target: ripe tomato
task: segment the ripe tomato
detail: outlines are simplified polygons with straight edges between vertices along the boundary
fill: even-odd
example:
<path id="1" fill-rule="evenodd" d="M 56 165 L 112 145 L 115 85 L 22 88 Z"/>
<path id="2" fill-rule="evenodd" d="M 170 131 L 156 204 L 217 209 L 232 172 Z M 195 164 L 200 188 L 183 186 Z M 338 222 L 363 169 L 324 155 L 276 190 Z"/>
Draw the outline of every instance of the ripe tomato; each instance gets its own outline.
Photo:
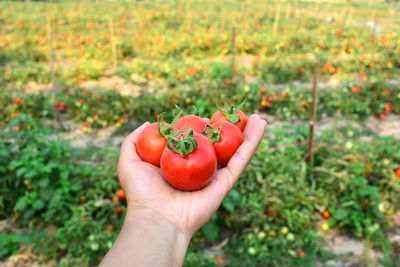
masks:
<path id="1" fill-rule="evenodd" d="M 395 171 L 395 175 L 398 177 L 396 178 L 400 178 L 400 168 L 399 168 Z"/>
<path id="2" fill-rule="evenodd" d="M 118 199 L 122 201 L 123 200 L 125 200 L 125 195 L 123 190 L 121 189 L 119 189 L 116 194 L 118 198 Z"/>
<path id="3" fill-rule="evenodd" d="M 214 147 L 216 153 L 218 164 L 224 166 L 227 164 L 232 156 L 243 142 L 243 135 L 239 128 L 233 124 L 229 122 L 223 121 L 219 121 L 212 124 L 206 128 L 203 132 L 209 139 L 212 143 Z M 215 130 L 210 129 L 211 126 Z"/>
<path id="4" fill-rule="evenodd" d="M 221 256 L 217 256 L 216 258 L 215 256 L 215 262 L 218 264 L 222 264 L 227 260 L 225 258 Z"/>
<path id="5" fill-rule="evenodd" d="M 13 101 L 13 103 L 18 104 L 22 103 L 21 102 L 21 98 L 14 98 Z"/>
<path id="6" fill-rule="evenodd" d="M 182 117 L 176 122 L 175 127 L 176 130 L 179 130 L 184 127 L 186 128 L 181 132 L 184 134 L 187 133 L 190 128 L 192 128 L 194 132 L 198 133 L 202 133 L 203 129 L 205 128 L 207 123 L 201 118 L 197 116 L 193 115 L 187 115 Z"/>
<path id="7" fill-rule="evenodd" d="M 161 170 L 164 177 L 170 185 L 180 190 L 187 191 L 192 191 L 200 189 L 206 186 L 210 182 L 216 171 L 217 167 L 217 158 L 213 146 L 207 137 L 197 133 L 193 133 L 193 130 L 189 130 L 185 135 L 185 137 L 171 142 L 172 139 L 169 139 L 168 144 L 173 143 L 165 149 L 161 158 Z M 189 142 L 190 149 L 187 151 L 188 143 Z"/>
<path id="8" fill-rule="evenodd" d="M 247 115 L 246 117 L 245 113 L 240 110 L 238 110 L 232 114 L 232 113 L 224 111 L 227 109 L 223 109 L 221 113 L 221 111 L 217 111 L 212 117 L 210 121 L 211 125 L 212 124 L 219 121 L 227 121 L 233 123 L 242 131 L 244 130 L 247 120 Z M 235 116 L 234 114 L 236 114 L 236 117 L 238 116 L 238 119 L 236 123 L 234 119 L 232 119 L 230 118 Z"/>
<path id="9" fill-rule="evenodd" d="M 137 152 L 141 159 L 158 167 L 160 166 L 160 160 L 167 143 L 167 139 L 159 133 L 158 123 L 153 123 L 146 127 L 143 131 L 139 136 L 136 146 Z"/>
<path id="10" fill-rule="evenodd" d="M 322 217 L 325 219 L 329 219 L 331 216 L 329 212 L 330 211 L 323 211 L 322 213 Z"/>
<path id="11" fill-rule="evenodd" d="M 115 210 L 118 215 L 122 214 L 123 211 L 121 207 L 119 206 L 117 206 Z"/>
<path id="12" fill-rule="evenodd" d="M 306 254 L 302 251 L 301 250 L 298 254 L 298 258 L 303 258 L 305 255 Z"/>

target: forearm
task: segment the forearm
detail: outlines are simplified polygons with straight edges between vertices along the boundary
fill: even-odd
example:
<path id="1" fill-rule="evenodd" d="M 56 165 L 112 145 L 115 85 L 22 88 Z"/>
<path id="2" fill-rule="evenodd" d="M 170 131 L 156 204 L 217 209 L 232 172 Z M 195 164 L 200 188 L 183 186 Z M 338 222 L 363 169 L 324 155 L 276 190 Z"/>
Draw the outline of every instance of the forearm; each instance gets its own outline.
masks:
<path id="1" fill-rule="evenodd" d="M 181 266 L 183 262 L 190 239 L 177 229 L 173 224 L 160 214 L 150 210 L 128 208 L 128 211 L 121 231 L 116 241 L 113 246 L 101 262 L 100 266 L 149 266 L 153 267 L 160 266 Z"/>

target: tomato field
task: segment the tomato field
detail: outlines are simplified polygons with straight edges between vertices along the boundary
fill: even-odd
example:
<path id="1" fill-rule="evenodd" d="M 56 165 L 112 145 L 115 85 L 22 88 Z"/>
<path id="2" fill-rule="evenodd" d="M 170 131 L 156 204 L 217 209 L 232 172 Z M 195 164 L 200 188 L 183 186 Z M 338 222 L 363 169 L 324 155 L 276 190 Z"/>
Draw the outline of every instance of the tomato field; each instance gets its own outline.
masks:
<path id="1" fill-rule="evenodd" d="M 242 110 L 247 114 L 258 113 L 269 122 L 262 142 L 245 172 L 212 219 L 192 239 L 183 266 L 309 266 L 348 266 L 353 263 L 362 266 L 400 266 L 400 17 L 400 3 L 380 1 L 305 1 L 205 0 L 207 1 L 81 2 L 62 1 L 55 3 L 2 1 L 0 8 L 0 261 L 18 266 L 33 263 L 54 266 L 89 266 L 98 264 L 118 236 L 126 210 L 126 201 L 121 191 L 116 172 L 120 144 L 123 138 L 146 121 L 155 122 L 163 111 L 172 111 L 177 104 L 184 112 L 210 118 L 217 111 L 216 103 L 243 103 Z M 311 151 L 309 126 L 313 87 L 317 88 L 315 132 Z M 349 240 L 361 247 L 361 251 L 341 251 L 338 239 Z"/>

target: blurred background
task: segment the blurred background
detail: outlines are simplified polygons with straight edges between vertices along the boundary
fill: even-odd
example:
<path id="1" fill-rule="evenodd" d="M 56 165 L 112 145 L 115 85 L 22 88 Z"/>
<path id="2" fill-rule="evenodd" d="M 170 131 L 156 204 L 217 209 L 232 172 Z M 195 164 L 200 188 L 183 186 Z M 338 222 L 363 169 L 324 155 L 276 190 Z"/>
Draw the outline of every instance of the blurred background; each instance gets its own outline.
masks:
<path id="1" fill-rule="evenodd" d="M 215 103 L 224 100 L 238 104 L 246 99 L 243 109 L 246 113 L 258 113 L 270 122 L 263 141 L 247 170 L 211 221 L 193 237 L 185 261 L 184 266 L 400 266 L 400 84 L 400 3 L 392 1 L 307 1 L 207 0 L 202 1 L 114 1 L 0 2 L 0 266 L 95 266 L 112 245 L 122 224 L 127 202 L 115 193 L 120 189 L 116 173 L 119 146 L 124 136 L 146 121 L 154 121 L 162 111 L 172 111 L 176 103 L 188 113 L 196 111 L 209 118 L 216 110 Z"/>

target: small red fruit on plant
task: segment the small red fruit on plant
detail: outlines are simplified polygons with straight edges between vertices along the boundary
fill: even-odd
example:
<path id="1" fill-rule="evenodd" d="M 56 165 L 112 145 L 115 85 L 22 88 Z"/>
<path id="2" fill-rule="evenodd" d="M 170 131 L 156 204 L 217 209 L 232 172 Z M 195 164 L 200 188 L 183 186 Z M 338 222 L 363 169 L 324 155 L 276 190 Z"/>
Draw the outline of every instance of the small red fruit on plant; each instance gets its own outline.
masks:
<path id="1" fill-rule="evenodd" d="M 396 177 L 400 179 L 400 168 L 398 168 L 395 172 Z"/>
<path id="2" fill-rule="evenodd" d="M 21 98 L 14 98 L 13 101 L 13 103 L 18 104 L 22 103 L 21 102 Z"/>
<path id="3" fill-rule="evenodd" d="M 223 166 L 227 165 L 227 164 L 232 156 L 243 142 L 243 135 L 240 129 L 232 123 L 224 121 L 220 121 L 207 126 L 207 128 L 203 130 L 203 134 L 210 140 L 214 147 L 216 153 L 218 164 Z"/>
<path id="4" fill-rule="evenodd" d="M 329 219 L 331 216 L 329 212 L 330 211 L 323 211 L 322 213 L 322 217 L 325 219 Z"/>
<path id="5" fill-rule="evenodd" d="M 305 255 L 306 254 L 302 251 L 301 250 L 298 254 L 298 258 L 303 258 Z"/>
<path id="6" fill-rule="evenodd" d="M 260 92 L 261 94 L 265 94 L 266 92 L 266 88 L 262 87 L 261 89 L 260 87 Z"/>
<path id="7" fill-rule="evenodd" d="M 219 108 L 219 111 L 218 111 L 211 117 L 210 124 L 212 124 L 219 121 L 227 121 L 236 125 L 242 131 L 243 131 L 247 122 L 247 117 L 244 112 L 243 113 L 240 109 L 244 102 L 237 107 L 236 108 L 232 105 L 229 107 L 225 102 L 225 108 Z"/>
<path id="8" fill-rule="evenodd" d="M 267 212 L 267 216 L 271 217 L 276 215 L 276 211 L 272 210 L 270 210 Z"/>
<path id="9" fill-rule="evenodd" d="M 194 132 L 190 129 L 185 135 L 185 137 L 179 136 L 176 138 L 171 135 L 168 139 L 167 148 L 165 149 L 161 158 L 161 171 L 166 181 L 172 186 L 180 190 L 187 191 L 191 191 L 198 190 L 208 185 L 215 173 L 217 168 L 217 159 L 214 148 L 210 141 L 204 136 Z"/>
<path id="10" fill-rule="evenodd" d="M 115 210 L 118 215 L 122 214 L 123 210 L 122 207 L 118 206 L 117 206 Z"/>
<path id="11" fill-rule="evenodd" d="M 125 195 L 123 190 L 121 189 L 119 189 L 116 194 L 118 198 L 118 199 L 122 201 L 123 200 L 125 200 Z"/>
<path id="12" fill-rule="evenodd" d="M 217 256 L 215 259 L 215 262 L 218 264 L 222 264 L 227 260 L 225 258 L 221 256 Z"/>

